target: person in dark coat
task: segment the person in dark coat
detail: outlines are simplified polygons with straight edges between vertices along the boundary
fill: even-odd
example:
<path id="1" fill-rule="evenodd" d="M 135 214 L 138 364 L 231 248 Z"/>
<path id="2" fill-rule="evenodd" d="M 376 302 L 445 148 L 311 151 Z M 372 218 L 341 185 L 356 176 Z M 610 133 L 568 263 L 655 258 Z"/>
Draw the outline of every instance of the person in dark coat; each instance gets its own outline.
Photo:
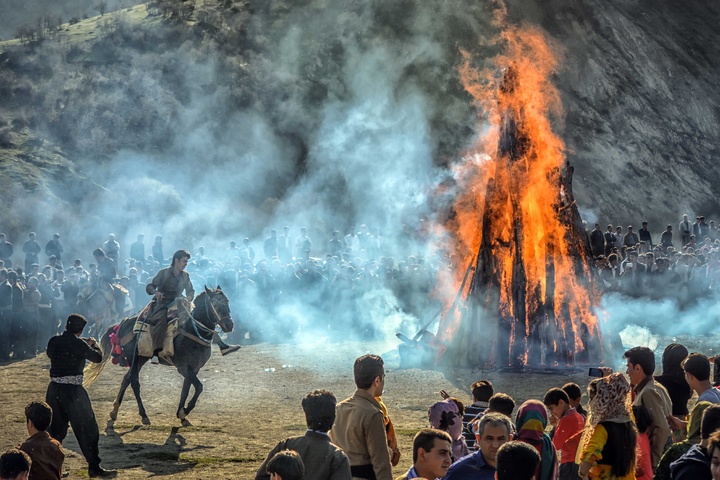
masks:
<path id="1" fill-rule="evenodd" d="M 46 396 L 46 402 L 52 409 L 53 415 L 49 430 L 50 435 L 61 443 L 66 437 L 69 424 L 72 428 L 81 450 L 89 465 L 88 471 L 90 478 L 115 476 L 116 471 L 102 468 L 99 453 L 99 429 L 88 393 L 83 386 L 83 371 L 87 360 L 99 364 L 102 360 L 102 353 L 94 338 L 85 339 L 79 337 L 88 321 L 82 315 L 73 314 L 68 317 L 65 332 L 50 339 L 46 352 L 51 362 L 49 383 Z"/>
<path id="2" fill-rule="evenodd" d="M 53 239 L 48 242 L 45 247 L 45 252 L 48 257 L 55 257 L 56 262 L 58 266 L 62 266 L 62 254 L 64 250 L 63 246 L 60 240 L 60 236 L 57 232 L 53 235 Z"/>
<path id="3" fill-rule="evenodd" d="M 331 392 L 324 390 L 316 390 L 303 397 L 302 404 L 308 429 L 303 436 L 290 437 L 277 444 L 270 452 L 265 460 L 256 473 L 255 480 L 270 480 L 267 470 L 267 465 L 278 452 L 289 449 L 298 452 L 306 469 L 304 480 L 350 480 L 352 477 L 348 457 L 340 448 L 332 443 L 327 433 L 331 428 L 335 419 L 336 398 Z"/>
<path id="4" fill-rule="evenodd" d="M 692 390 L 685 379 L 685 373 L 681 365 L 683 360 L 687 357 L 689 352 L 686 347 L 680 344 L 674 343 L 667 346 L 663 352 L 662 361 L 662 374 L 655 377 L 655 380 L 666 388 L 672 403 L 672 415 L 685 419 L 689 412 L 687 407 L 688 401 L 692 395 Z"/>
<path id="5" fill-rule="evenodd" d="M 648 229 L 648 222 L 642 222 L 642 228 L 638 232 L 640 241 L 645 243 L 651 250 L 654 246 L 651 234 Z"/>
<path id="6" fill-rule="evenodd" d="M 590 240 L 592 252 L 593 256 L 596 257 L 605 254 L 605 238 L 600 226 L 601 225 L 596 223 L 594 229 L 590 234 Z"/>
<path id="7" fill-rule="evenodd" d="M 613 230 L 613 226 L 608 224 L 607 229 L 604 235 L 605 241 L 605 256 L 608 256 L 610 254 L 611 250 L 615 245 L 616 240 L 616 236 Z"/>
<path id="8" fill-rule="evenodd" d="M 671 475 L 672 480 L 712 480 L 712 475 L 710 467 L 711 463 L 709 454 L 707 449 L 711 434 L 720 428 L 720 405 L 713 405 L 706 409 L 703 415 L 701 425 L 701 443 L 698 445 L 693 445 L 684 455 L 670 465 Z"/>

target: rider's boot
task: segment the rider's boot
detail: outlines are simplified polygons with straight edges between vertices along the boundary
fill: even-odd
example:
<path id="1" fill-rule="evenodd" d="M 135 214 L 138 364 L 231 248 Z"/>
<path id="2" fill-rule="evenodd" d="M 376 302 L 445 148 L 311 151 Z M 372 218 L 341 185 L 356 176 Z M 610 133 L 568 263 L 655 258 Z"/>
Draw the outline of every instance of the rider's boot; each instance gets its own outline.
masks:
<path id="1" fill-rule="evenodd" d="M 158 365 L 160 364 L 159 360 L 159 356 L 158 356 L 161 349 L 158 349 L 153 352 L 153 356 L 150 361 L 150 363 L 154 365 Z"/>
<path id="2" fill-rule="evenodd" d="M 219 347 L 222 355 L 223 356 L 233 353 L 239 350 L 241 347 L 237 345 L 232 345 L 226 344 L 217 334 L 213 334 L 213 338 L 215 342 Z"/>

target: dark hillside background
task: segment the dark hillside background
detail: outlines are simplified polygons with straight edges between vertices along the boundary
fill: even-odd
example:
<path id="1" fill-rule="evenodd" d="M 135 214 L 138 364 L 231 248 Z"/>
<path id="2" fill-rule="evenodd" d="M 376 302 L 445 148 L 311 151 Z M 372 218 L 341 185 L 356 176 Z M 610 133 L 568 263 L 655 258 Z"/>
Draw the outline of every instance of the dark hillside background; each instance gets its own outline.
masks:
<path id="1" fill-rule="evenodd" d="M 49 15 L 59 17 L 66 23 L 73 17 L 80 19 L 99 15 L 97 7 L 100 0 L 1 0 L 0 5 L 2 12 L 0 16 L 0 39 L 5 40 L 13 38 L 18 28 L 24 25 L 34 25 L 40 16 Z M 137 0 L 104 0 L 106 5 L 106 13 L 141 3 Z"/>
<path id="2" fill-rule="evenodd" d="M 111 230 L 130 240 L 139 232 L 164 232 L 186 246 L 219 243 L 232 236 L 260 237 L 280 224 L 307 225 L 318 239 L 333 229 L 364 223 L 380 230 L 392 242 L 433 216 L 428 199 L 434 185 L 449 177 L 447 166 L 459 160 L 482 126 L 456 74 L 462 49 L 470 52 L 480 68 L 497 53 L 493 2 L 394 0 L 330 0 L 156 1 L 146 5 L 108 1 L 108 14 L 61 27 L 43 40 L 0 43 L 0 160 L 4 172 L 0 184 L 3 229 L 18 241 L 28 230 L 68 232 L 70 222 L 90 225 L 83 234 L 93 246 Z M 510 0 L 507 4 L 510 22 L 541 25 L 562 59 L 554 81 L 562 93 L 564 117 L 555 121 L 576 171 L 575 193 L 586 221 L 628 225 L 647 218 L 659 236 L 663 222 L 677 223 L 684 212 L 720 219 L 718 152 L 720 55 L 717 49 L 720 8 L 711 2 L 633 1 Z M 13 15 L 3 18 L 0 32 L 14 32 L 41 10 L 72 5 L 97 16 L 92 2 L 11 2 Z"/>

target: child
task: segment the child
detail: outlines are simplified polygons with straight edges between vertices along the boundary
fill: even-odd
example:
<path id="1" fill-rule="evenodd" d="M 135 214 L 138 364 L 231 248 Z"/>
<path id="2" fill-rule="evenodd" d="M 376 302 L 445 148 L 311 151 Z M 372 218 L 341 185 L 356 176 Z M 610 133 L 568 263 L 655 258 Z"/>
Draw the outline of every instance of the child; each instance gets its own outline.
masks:
<path id="1" fill-rule="evenodd" d="M 642 405 L 633 406 L 633 414 L 635 418 L 636 426 L 638 431 L 636 453 L 636 480 L 652 480 L 653 476 L 650 441 L 647 434 L 647 430 L 650 426 L 652 422 L 650 415 L 646 408 Z"/>
<path id="2" fill-rule="evenodd" d="M 550 412 L 558 419 L 552 440 L 552 442 L 560 456 L 559 480 L 576 480 L 578 476 L 578 465 L 575 460 L 578 444 L 584 428 L 585 420 L 575 409 L 570 406 L 570 400 L 566 392 L 557 388 L 552 388 L 546 394 L 543 402 Z"/>
<path id="3" fill-rule="evenodd" d="M 304 474 L 304 466 L 301 458 L 298 453 L 292 450 L 283 450 L 274 455 L 272 459 L 268 462 L 266 471 L 270 476 L 270 480 L 303 480 Z"/>
<path id="4" fill-rule="evenodd" d="M 576 410 L 579 414 L 586 418 L 587 414 L 586 410 L 582 407 L 581 403 L 582 395 L 582 390 L 576 383 L 570 382 L 563 385 L 562 390 L 568 395 L 570 402 L 570 406 Z"/>

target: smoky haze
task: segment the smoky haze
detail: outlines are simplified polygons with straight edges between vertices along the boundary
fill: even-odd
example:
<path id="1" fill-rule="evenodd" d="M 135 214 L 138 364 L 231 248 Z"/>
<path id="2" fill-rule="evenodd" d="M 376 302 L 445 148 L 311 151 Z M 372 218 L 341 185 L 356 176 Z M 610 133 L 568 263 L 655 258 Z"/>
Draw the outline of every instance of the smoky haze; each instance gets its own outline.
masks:
<path id="1" fill-rule="evenodd" d="M 438 210 L 431 192 L 450 175 L 445 168 L 472 145 L 480 122 L 457 77 L 460 49 L 472 53 L 480 69 L 494 54 L 493 2 L 423 2 L 418 0 L 338 2 L 317 0 L 301 2 L 249 2 L 254 10 L 242 25 L 249 43 L 244 61 L 230 66 L 224 52 L 228 45 L 199 37 L 158 53 L 127 47 L 117 57 L 116 68 L 127 68 L 115 83 L 108 82 L 112 63 L 94 65 L 92 100 L 103 105 L 94 112 L 83 105 L 72 118 L 72 137 L 98 143 L 112 136 L 112 124 L 101 126 L 103 108 L 127 117 L 142 111 L 152 118 L 148 132 L 158 125 L 167 126 L 167 142 L 160 148 L 123 148 L 123 139 L 118 139 L 118 152 L 109 161 L 90 154 L 72 160 L 88 181 L 55 192 L 57 198 L 17 194 L 11 209 L 25 231 L 36 230 L 42 246 L 57 230 L 69 251 L 66 257 L 90 261 L 90 252 L 115 232 L 125 257 L 137 234 L 144 233 L 147 252 L 155 235 L 163 234 L 166 258 L 181 247 L 194 253 L 203 245 L 208 257 L 223 261 L 229 242 L 249 238 L 258 258 L 270 229 L 290 225 L 293 239 L 304 225 L 313 243 L 312 256 L 323 257 L 333 229 L 345 234 L 363 224 L 382 239 L 381 254 L 401 260 L 414 253 L 440 269 L 433 241 L 426 236 Z M 653 162 L 653 142 L 616 141 L 631 130 L 622 101 L 610 102 L 607 97 L 632 98 L 632 93 L 619 90 L 625 83 L 618 51 L 634 51 L 632 46 L 619 41 L 607 52 L 601 47 L 627 8 L 614 3 L 598 27 L 592 19 L 607 3 L 558 9 L 535 2 L 509 2 L 512 21 L 528 20 L 539 23 L 570 47 L 558 79 L 568 113 L 570 159 L 578 164 L 576 195 L 585 206 L 583 217 L 626 224 L 638 199 L 650 191 L 654 200 L 638 210 L 664 218 L 690 206 L 709 205 L 714 187 L 705 183 L 679 206 L 671 198 L 655 201 L 664 190 L 658 176 L 647 176 L 637 197 L 618 201 L 617 189 L 631 174 L 643 176 L 643 169 L 626 161 L 637 146 L 642 162 Z M 400 327 L 409 335 L 437 308 L 417 300 L 398 299 L 394 291 L 378 285 L 345 309 L 367 312 L 390 333 Z M 677 90 L 674 82 L 654 96 L 652 70 L 630 73 L 642 83 L 643 103 L 631 112 L 644 118 Z M 698 105 L 702 142 L 688 142 L 691 155 L 706 159 L 715 133 L 709 106 Z M 282 316 L 308 322 L 318 306 L 294 299 L 282 306 Z M 260 319 L 274 314 L 253 291 L 244 314 Z M 709 57 L 701 61 L 695 91 L 704 89 L 718 62 Z M 684 161 L 677 171 L 692 179 L 711 178 L 712 168 L 693 169 Z M 47 95 L 56 105 L 64 86 L 74 77 L 54 77 Z M 678 49 L 673 79 L 690 75 Z M 181 96 L 167 88 L 167 71 L 183 86 Z M 643 43 L 643 51 L 652 53 L 666 38 Z M 222 271 L 203 274 L 204 281 L 217 281 Z M 671 118 L 675 126 L 688 113 L 681 111 Z M 10 239 L 19 251 L 25 234 Z M 674 139 L 669 136 L 657 142 L 667 149 Z M 319 298 L 327 293 L 319 289 L 305 296 Z M 28 17 L 37 3 L 24 2 Z M 602 126 L 590 134 L 587 124 Z M 51 55 L 49 61 L 60 62 L 61 55 Z M 243 97 L 242 106 L 228 100 Z M 683 126 L 682 138 L 693 138 Z"/>
<path id="2" fill-rule="evenodd" d="M 285 11 L 275 4 L 258 10 L 247 23 L 253 38 L 264 38 L 262 61 L 241 68 L 263 68 L 271 80 L 266 93 L 260 86 L 234 86 L 258 91 L 248 108 L 228 109 L 227 66 L 218 46 L 183 44 L 181 49 L 164 51 L 149 69 L 151 54 L 130 49 L 121 53 L 124 65 L 132 65 L 121 84 L 102 85 L 102 92 L 92 90 L 91 99 L 121 112 L 145 110 L 161 117 L 175 115 L 169 145 L 162 151 L 141 151 L 121 148 L 109 161 L 88 156 L 78 162 L 80 172 L 97 185 L 72 194 L 78 200 L 68 208 L 52 201 L 17 199 L 13 207 L 19 216 L 34 219 L 30 229 L 37 231 L 42 246 L 57 231 L 68 250 L 64 259 L 81 258 L 86 264 L 92 261 L 90 253 L 113 232 L 121 244 L 121 256 L 127 257 L 131 243 L 143 232 L 148 253 L 155 235 L 163 235 L 165 259 L 180 247 L 195 253 L 201 245 L 212 263 L 196 273 L 196 283 L 220 284 L 233 291 L 234 278 L 240 278 L 238 289 L 247 287 L 246 275 L 256 282 L 243 290 L 238 315 L 261 322 L 278 317 L 307 327 L 317 318 L 333 317 L 335 332 L 345 325 L 361 331 L 370 323 L 375 335 L 391 336 L 399 329 L 412 336 L 437 307 L 430 299 L 432 278 L 440 263 L 429 235 L 434 218 L 429 196 L 446 175 L 438 159 L 452 160 L 457 145 L 471 144 L 474 133 L 474 112 L 457 79 L 458 40 L 451 28 L 464 27 L 462 40 L 470 50 L 491 26 L 482 15 L 460 19 L 460 0 L 434 6 L 408 1 L 390 7 L 381 2 L 358 2 L 348 10 L 334 2 L 313 2 L 305 7 Z M 378 245 L 354 252 L 356 276 L 365 261 L 391 257 L 395 268 L 410 255 L 425 262 L 409 287 L 369 282 L 351 298 L 328 292 L 327 281 L 273 303 L 254 277 L 226 252 L 230 241 L 240 243 L 247 236 L 256 253 L 254 264 L 262 257 L 262 243 L 273 227 L 280 233 L 286 224 L 293 240 L 305 226 L 313 245 L 310 256 L 324 258 L 333 229 L 342 236 L 366 227 Z M 77 119 L 74 135 L 98 142 L 109 136 L 90 115 Z M 168 99 L 162 69 L 170 65 L 186 89 L 183 100 Z M 290 274 L 273 265 L 274 281 L 278 283 Z M 102 72 L 92 76 L 92 82 L 103 83 Z M 241 269 L 230 281 L 229 268 Z M 55 86 L 62 89 L 64 79 L 56 78 Z M 330 311 L 321 304 L 330 302 L 336 306 Z M 12 239 L 18 248 L 25 238 Z"/>

